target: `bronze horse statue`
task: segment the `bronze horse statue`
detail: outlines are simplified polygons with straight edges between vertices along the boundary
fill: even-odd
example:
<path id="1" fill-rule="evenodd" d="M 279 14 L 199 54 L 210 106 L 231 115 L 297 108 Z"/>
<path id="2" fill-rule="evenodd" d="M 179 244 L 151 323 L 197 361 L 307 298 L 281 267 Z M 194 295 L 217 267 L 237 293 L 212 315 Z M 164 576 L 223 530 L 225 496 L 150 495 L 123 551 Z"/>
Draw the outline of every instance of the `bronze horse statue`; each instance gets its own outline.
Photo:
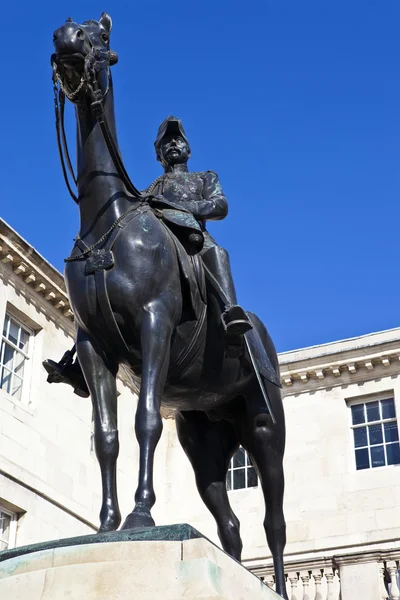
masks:
<path id="1" fill-rule="evenodd" d="M 117 399 L 116 378 L 119 365 L 124 364 L 138 383 L 138 401 L 135 428 L 140 450 L 140 464 L 134 508 L 123 524 L 124 529 L 154 526 L 151 511 L 156 499 L 153 486 L 154 453 L 162 431 L 161 405 L 174 409 L 179 440 L 192 465 L 201 497 L 216 520 L 220 540 L 225 551 L 240 561 L 242 546 L 238 520 L 230 506 L 226 486 L 226 476 L 230 461 L 240 445 L 247 451 L 260 479 L 266 506 L 264 525 L 275 568 L 276 592 L 287 599 L 283 562 L 286 532 L 283 510 L 284 476 L 282 463 L 285 443 L 285 420 L 279 384 L 263 370 L 256 373 L 249 358 L 249 352 L 259 361 L 267 355 L 278 379 L 279 373 L 277 354 L 267 330 L 256 316 L 249 313 L 253 329 L 246 334 L 247 350 L 235 358 L 226 353 L 217 313 L 213 308 L 201 264 L 195 254 L 186 257 L 185 268 L 192 282 L 191 293 L 182 275 L 182 262 L 173 236 L 151 204 L 151 198 L 138 193 L 126 174 L 118 149 L 110 68 L 118 59 L 110 49 L 111 18 L 104 12 L 100 19 L 77 24 L 70 19 L 54 33 L 55 52 L 52 56 L 54 82 L 75 106 L 77 125 L 77 201 L 80 214 L 80 230 L 65 268 L 65 280 L 76 323 L 76 351 L 93 404 L 95 424 L 95 448 L 101 471 L 103 498 L 100 514 L 100 532 L 116 530 L 121 521 L 116 484 L 116 463 L 119 450 L 117 423 Z"/>

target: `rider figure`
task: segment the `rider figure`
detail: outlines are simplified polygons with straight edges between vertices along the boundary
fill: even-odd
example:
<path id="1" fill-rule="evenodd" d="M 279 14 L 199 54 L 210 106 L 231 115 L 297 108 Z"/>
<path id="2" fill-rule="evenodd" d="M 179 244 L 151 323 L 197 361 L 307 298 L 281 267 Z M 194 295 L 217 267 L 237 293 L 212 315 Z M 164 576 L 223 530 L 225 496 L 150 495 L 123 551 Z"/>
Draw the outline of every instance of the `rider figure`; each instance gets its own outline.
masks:
<path id="1" fill-rule="evenodd" d="M 210 220 L 219 220 L 227 217 L 228 205 L 217 175 L 213 171 L 201 172 L 189 172 L 187 164 L 191 151 L 181 120 L 169 115 L 160 126 L 155 144 L 157 158 L 164 168 L 165 173 L 155 180 L 143 194 L 149 197 L 152 206 L 170 207 L 191 213 L 198 223 L 204 237 L 204 244 L 200 254 L 206 269 L 207 280 L 215 292 L 222 307 L 221 321 L 228 350 L 231 356 L 238 356 L 241 352 L 243 335 L 252 328 L 248 315 L 238 304 L 227 251 L 219 246 L 207 231 L 205 221 Z M 75 393 L 82 396 L 89 396 L 78 360 L 73 362 L 74 349 L 65 354 L 59 363 L 49 360 L 43 363 L 49 374 L 48 381 L 68 383 L 74 387 Z"/>
<path id="2" fill-rule="evenodd" d="M 221 319 L 226 338 L 229 345 L 241 344 L 241 336 L 253 327 L 246 313 L 238 304 L 227 251 L 219 246 L 206 229 L 206 220 L 220 220 L 226 217 L 228 210 L 228 204 L 216 173 L 211 171 L 203 172 L 189 172 L 187 165 L 191 151 L 181 120 L 169 115 L 160 126 L 155 143 L 156 156 L 166 171 L 144 192 L 155 197 L 155 204 L 159 200 L 160 204 L 184 209 L 192 214 L 198 222 L 204 235 L 204 244 L 200 254 L 206 267 L 207 279 L 216 292 L 224 308 Z"/>

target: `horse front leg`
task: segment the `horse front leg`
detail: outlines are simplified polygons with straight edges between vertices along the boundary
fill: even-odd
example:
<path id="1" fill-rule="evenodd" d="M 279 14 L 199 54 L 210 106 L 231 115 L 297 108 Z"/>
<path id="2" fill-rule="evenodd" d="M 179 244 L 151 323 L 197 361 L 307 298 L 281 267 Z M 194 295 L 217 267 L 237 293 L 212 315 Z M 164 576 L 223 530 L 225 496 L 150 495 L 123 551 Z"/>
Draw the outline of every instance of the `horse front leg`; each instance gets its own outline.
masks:
<path id="1" fill-rule="evenodd" d="M 135 429 L 140 451 L 138 485 L 135 495 L 135 506 L 124 522 L 122 529 L 127 529 L 154 526 L 154 521 L 151 515 L 151 509 L 155 502 L 156 498 L 153 485 L 153 471 L 155 450 L 162 432 L 162 420 L 160 412 L 162 395 L 164 390 L 169 364 L 171 336 L 173 328 L 169 317 L 162 311 L 152 306 L 151 310 L 147 311 L 141 329 L 142 365 L 142 378 L 135 423 Z"/>
<path id="2" fill-rule="evenodd" d="M 121 522 L 121 517 L 118 503 L 116 479 L 116 465 L 119 449 L 117 422 L 117 394 L 116 383 L 117 363 L 105 356 L 99 345 L 83 331 L 78 328 L 77 341 L 77 354 L 91 395 L 94 414 L 94 431 L 95 449 L 101 472 L 102 484 L 102 505 L 100 513 L 100 532 L 116 530 Z"/>

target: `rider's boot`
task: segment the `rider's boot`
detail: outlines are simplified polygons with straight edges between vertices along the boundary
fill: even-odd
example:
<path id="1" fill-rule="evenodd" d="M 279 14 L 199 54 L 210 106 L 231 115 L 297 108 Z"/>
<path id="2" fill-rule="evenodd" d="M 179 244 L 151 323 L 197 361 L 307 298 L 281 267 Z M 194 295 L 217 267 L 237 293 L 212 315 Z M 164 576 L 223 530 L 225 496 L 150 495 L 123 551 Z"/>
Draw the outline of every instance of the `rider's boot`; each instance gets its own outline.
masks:
<path id="1" fill-rule="evenodd" d="M 221 316 L 221 321 L 228 350 L 229 356 L 239 356 L 242 350 L 243 335 L 253 327 L 246 312 L 237 302 L 236 294 L 230 267 L 229 255 L 224 249 L 217 246 L 213 246 L 201 255 L 205 265 L 207 278 L 221 300 L 225 310 Z"/>
<path id="2" fill-rule="evenodd" d="M 87 398 L 90 395 L 78 360 L 73 360 L 75 349 L 66 352 L 58 363 L 50 359 L 43 361 L 43 365 L 48 374 L 47 382 L 52 383 L 65 383 L 72 386 L 75 392 L 78 396 Z"/>

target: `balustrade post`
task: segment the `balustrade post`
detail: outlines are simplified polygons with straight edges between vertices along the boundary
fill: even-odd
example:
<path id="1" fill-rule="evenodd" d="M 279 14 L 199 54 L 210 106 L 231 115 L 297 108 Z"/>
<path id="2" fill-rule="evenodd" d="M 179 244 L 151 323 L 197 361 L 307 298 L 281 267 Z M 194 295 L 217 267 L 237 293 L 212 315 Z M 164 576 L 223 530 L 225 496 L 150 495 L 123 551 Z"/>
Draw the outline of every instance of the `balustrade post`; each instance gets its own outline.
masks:
<path id="1" fill-rule="evenodd" d="M 322 578 L 322 574 L 320 570 L 316 572 L 312 571 L 312 575 L 315 583 L 315 600 L 322 600 L 321 588 Z"/>
<path id="2" fill-rule="evenodd" d="M 298 587 L 298 583 L 299 579 L 298 578 L 298 574 L 295 572 L 291 572 L 288 574 L 288 578 L 290 582 L 291 588 L 291 600 L 300 600 L 297 595 Z"/>
<path id="3" fill-rule="evenodd" d="M 325 570 L 325 575 L 327 582 L 327 600 L 334 600 L 334 581 L 333 583 L 334 575 L 334 571 L 330 568 L 329 568 Z"/>
<path id="4" fill-rule="evenodd" d="M 397 584 L 397 565 L 396 561 L 388 561 L 387 564 L 387 570 L 388 570 L 391 581 L 391 589 L 390 587 L 391 600 L 399 600 L 400 598 L 400 592 L 399 588 Z"/>
<path id="5" fill-rule="evenodd" d="M 302 571 L 300 574 L 301 579 L 303 584 L 303 596 L 302 600 L 310 600 L 309 593 L 309 584 L 310 580 L 309 573 L 308 571 Z"/>
<path id="6" fill-rule="evenodd" d="M 383 563 L 379 563 L 378 569 L 379 571 L 379 582 L 380 600 L 388 600 L 389 596 L 385 585 L 385 567 Z"/>
<path id="7" fill-rule="evenodd" d="M 274 589 L 275 583 L 274 576 L 271 574 L 267 574 L 264 579 L 264 581 L 270 589 Z"/>

